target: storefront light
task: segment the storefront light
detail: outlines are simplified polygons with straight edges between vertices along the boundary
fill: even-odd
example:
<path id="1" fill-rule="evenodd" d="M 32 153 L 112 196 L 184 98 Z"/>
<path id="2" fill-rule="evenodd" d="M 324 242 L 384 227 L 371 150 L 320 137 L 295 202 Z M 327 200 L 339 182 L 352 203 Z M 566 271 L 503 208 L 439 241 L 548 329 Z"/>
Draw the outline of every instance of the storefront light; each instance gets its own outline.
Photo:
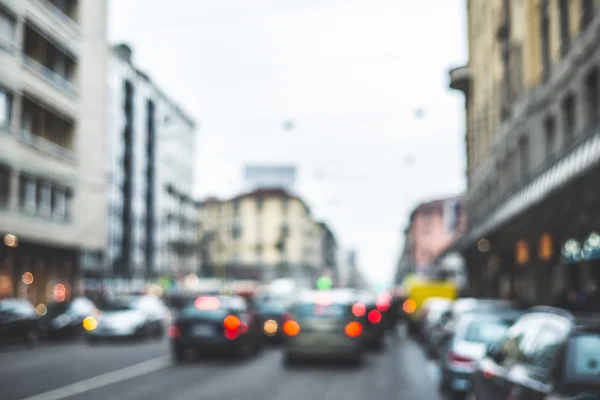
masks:
<path id="1" fill-rule="evenodd" d="M 4 244 L 8 247 L 14 248 L 18 247 L 18 237 L 12 234 L 6 234 L 3 239 Z"/>
<path id="2" fill-rule="evenodd" d="M 491 245 L 488 239 L 484 238 L 483 238 L 479 240 L 477 244 L 477 247 L 480 252 L 484 253 L 489 251 L 491 247 Z"/>

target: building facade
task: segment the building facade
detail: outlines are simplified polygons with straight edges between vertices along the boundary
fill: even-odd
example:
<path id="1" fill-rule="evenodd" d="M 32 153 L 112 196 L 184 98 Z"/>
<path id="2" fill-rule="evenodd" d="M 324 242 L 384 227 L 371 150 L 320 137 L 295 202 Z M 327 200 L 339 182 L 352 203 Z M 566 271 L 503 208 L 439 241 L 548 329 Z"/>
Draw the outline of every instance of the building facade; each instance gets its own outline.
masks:
<path id="1" fill-rule="evenodd" d="M 196 129 L 194 121 L 160 90 L 154 82 L 133 64 L 132 51 L 126 44 L 113 47 L 109 64 L 108 82 L 109 88 L 109 124 L 108 128 L 110 180 L 108 195 L 108 215 L 106 265 L 103 275 L 115 278 L 145 280 L 162 276 L 180 276 L 197 271 L 196 242 L 197 225 L 195 208 L 192 199 L 194 154 Z"/>
<path id="2" fill-rule="evenodd" d="M 466 228 L 466 220 L 461 197 L 437 200 L 419 204 L 411 213 L 409 223 L 404 232 L 404 244 L 397 270 L 395 281 L 399 284 L 407 273 L 425 274 L 432 273 L 438 257 L 454 243 L 464 232 Z"/>
<path id="3" fill-rule="evenodd" d="M 600 223 L 597 209 L 600 150 L 600 105 L 598 72 L 600 33 L 599 2 L 594 0 L 569 1 L 561 0 L 478 0 L 468 2 L 469 48 L 469 65 L 450 71 L 451 87 L 465 93 L 467 128 L 466 134 L 469 230 L 456 246 L 465 255 L 472 292 L 518 297 L 535 302 L 549 302 L 555 294 L 566 286 L 582 291 L 585 281 L 600 279 L 593 239 Z"/>
<path id="4" fill-rule="evenodd" d="M 72 0 L 59 1 L 45 0 L 29 0 L 13 1 L 1 0 L 0 6 L 0 150 L 0 236 L 4 238 L 0 246 L 0 296 L 27 296 L 35 304 L 54 299 L 64 299 L 79 290 L 79 278 L 85 270 L 97 268 L 101 264 L 104 246 L 105 210 L 103 196 L 106 189 L 105 115 L 106 89 L 104 79 L 108 54 L 106 46 L 106 1 Z M 92 35 L 98 40 L 85 40 Z"/>
<path id="5" fill-rule="evenodd" d="M 258 189 L 227 200 L 210 198 L 198 204 L 198 215 L 200 236 L 199 243 L 203 273 L 205 276 L 229 279 L 254 279 L 268 281 L 278 278 L 313 279 L 323 266 L 320 243 L 315 244 L 321 238 L 320 227 L 313 219 L 309 207 L 302 199 L 282 189 Z"/>

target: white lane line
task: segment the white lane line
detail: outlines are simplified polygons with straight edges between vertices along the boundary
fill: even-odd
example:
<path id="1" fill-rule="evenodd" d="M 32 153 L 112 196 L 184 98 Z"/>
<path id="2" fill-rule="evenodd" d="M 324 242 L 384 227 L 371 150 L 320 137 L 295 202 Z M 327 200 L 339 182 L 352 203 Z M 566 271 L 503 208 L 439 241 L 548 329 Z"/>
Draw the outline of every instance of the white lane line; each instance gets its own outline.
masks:
<path id="1" fill-rule="evenodd" d="M 90 378 L 36 395 L 22 399 L 25 400 L 59 400 L 99 388 L 117 383 L 160 370 L 172 365 L 172 360 L 170 356 L 162 356 L 150 360 Z"/>

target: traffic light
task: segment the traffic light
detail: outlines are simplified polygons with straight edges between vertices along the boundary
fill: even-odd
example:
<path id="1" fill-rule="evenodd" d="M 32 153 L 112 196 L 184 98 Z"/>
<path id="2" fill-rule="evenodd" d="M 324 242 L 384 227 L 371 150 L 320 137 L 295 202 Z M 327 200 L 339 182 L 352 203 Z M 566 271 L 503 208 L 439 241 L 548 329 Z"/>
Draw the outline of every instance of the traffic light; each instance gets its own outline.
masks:
<path id="1" fill-rule="evenodd" d="M 329 277 L 325 276 L 323 276 L 318 279 L 316 284 L 318 290 L 328 290 L 332 288 L 332 281 Z"/>

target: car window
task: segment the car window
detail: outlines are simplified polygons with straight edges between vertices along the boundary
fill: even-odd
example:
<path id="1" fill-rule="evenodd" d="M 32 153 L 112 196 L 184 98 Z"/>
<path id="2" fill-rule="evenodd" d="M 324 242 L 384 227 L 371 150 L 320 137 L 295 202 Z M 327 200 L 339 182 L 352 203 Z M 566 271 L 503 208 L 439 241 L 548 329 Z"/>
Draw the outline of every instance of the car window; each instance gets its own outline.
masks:
<path id="1" fill-rule="evenodd" d="M 312 303 L 304 303 L 296 306 L 294 310 L 294 314 L 299 317 L 304 318 L 310 317 L 311 318 L 345 318 L 350 313 L 350 308 L 347 306 L 337 304 L 329 305 L 320 305 Z"/>
<path id="2" fill-rule="evenodd" d="M 212 310 L 199 310 L 196 306 L 192 304 L 187 306 L 181 311 L 180 316 L 184 318 L 198 318 L 215 321 L 224 319 L 229 313 L 229 310 L 223 308 L 219 308 Z"/>
<path id="3" fill-rule="evenodd" d="M 471 342 L 482 343 L 494 343 L 501 340 L 509 327 L 509 324 L 502 321 L 486 320 L 480 320 L 482 321 L 473 320 L 468 326 L 464 335 L 464 340 Z"/>
<path id="4" fill-rule="evenodd" d="M 88 314 L 92 312 L 95 307 L 94 306 L 92 302 L 85 298 L 76 298 L 71 304 L 70 308 L 73 313 L 78 314 Z"/>
<path id="5" fill-rule="evenodd" d="M 0 302 L 0 312 L 9 314 L 28 315 L 33 314 L 35 311 L 34 307 L 28 302 L 20 300 L 7 300 Z"/>
<path id="6" fill-rule="evenodd" d="M 578 336 L 572 339 L 572 345 L 573 353 L 571 365 L 572 374 L 576 375 L 579 378 L 596 380 L 600 382 L 600 334 L 588 334 L 584 335 Z"/>
<path id="7" fill-rule="evenodd" d="M 139 310 L 138 302 L 133 299 L 117 299 L 104 305 L 102 308 L 103 311 L 122 311 Z"/>

